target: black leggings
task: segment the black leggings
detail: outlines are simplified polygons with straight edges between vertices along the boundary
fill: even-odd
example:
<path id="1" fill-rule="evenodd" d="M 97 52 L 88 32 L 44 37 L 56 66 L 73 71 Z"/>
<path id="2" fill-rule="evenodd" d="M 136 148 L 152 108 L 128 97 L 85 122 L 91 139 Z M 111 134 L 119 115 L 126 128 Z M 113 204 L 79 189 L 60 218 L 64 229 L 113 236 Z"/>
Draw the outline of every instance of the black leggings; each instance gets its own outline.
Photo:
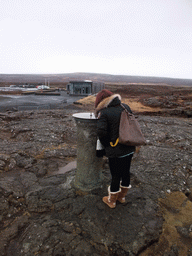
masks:
<path id="1" fill-rule="evenodd" d="M 133 154 L 132 154 L 125 157 L 119 158 L 109 158 L 109 165 L 112 178 L 110 190 L 112 191 L 110 192 L 115 192 L 119 191 L 120 183 L 120 181 L 122 181 L 121 185 L 127 187 L 130 185 L 130 169 L 131 161 Z"/>

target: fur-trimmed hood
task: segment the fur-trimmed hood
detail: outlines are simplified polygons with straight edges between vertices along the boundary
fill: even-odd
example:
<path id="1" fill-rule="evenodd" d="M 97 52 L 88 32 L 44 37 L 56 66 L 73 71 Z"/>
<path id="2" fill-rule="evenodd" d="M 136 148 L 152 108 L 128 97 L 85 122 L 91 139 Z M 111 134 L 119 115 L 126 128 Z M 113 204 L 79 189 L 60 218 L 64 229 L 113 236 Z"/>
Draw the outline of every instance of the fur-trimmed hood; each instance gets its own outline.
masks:
<path id="1" fill-rule="evenodd" d="M 102 109 L 107 108 L 114 99 L 117 98 L 121 101 L 121 96 L 118 94 L 114 94 L 102 100 L 98 105 L 95 110 L 95 112 L 96 118 L 98 115 L 98 114 Z"/>

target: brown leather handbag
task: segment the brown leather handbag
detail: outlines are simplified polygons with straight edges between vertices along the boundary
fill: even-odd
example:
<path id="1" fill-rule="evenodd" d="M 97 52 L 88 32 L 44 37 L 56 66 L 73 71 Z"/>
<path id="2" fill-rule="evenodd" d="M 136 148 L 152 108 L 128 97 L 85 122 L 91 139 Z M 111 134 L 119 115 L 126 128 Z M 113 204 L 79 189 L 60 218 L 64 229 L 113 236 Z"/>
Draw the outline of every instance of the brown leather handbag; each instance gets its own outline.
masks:
<path id="1" fill-rule="evenodd" d="M 120 144 L 124 144 L 128 146 L 138 146 L 145 145 L 146 143 L 145 139 L 141 131 L 140 126 L 134 115 L 131 113 L 121 104 L 122 108 L 124 109 L 121 114 L 119 130 L 119 142 Z"/>

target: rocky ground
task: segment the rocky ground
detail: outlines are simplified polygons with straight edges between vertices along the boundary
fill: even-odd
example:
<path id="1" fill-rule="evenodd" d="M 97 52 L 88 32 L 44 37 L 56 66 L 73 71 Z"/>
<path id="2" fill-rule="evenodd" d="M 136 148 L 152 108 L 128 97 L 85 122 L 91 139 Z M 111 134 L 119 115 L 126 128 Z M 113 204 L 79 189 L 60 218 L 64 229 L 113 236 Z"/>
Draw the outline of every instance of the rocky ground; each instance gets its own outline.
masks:
<path id="1" fill-rule="evenodd" d="M 70 105 L 62 110 L 31 111 L 0 113 L 0 255 L 13 256 L 28 255 L 73 256 L 84 255 L 111 255 L 115 256 L 134 255 L 188 256 L 192 255 L 192 134 L 192 121 L 189 115 L 184 111 L 191 111 L 190 104 L 191 91 L 186 93 L 184 98 L 184 93 L 172 102 L 177 102 L 178 106 L 170 107 L 152 106 L 146 103 L 151 98 L 170 96 L 168 92 L 157 95 L 150 92 L 146 97 L 135 95 L 128 90 L 121 93 L 124 99 L 132 100 L 132 108 L 138 115 L 138 119 L 148 144 L 136 149 L 131 168 L 131 181 L 132 187 L 127 196 L 127 201 L 124 205 L 117 204 L 116 209 L 110 209 L 102 201 L 102 196 L 106 194 L 110 178 L 107 159 L 104 159 L 104 183 L 102 188 L 88 193 L 77 190 L 73 184 L 76 169 L 72 169 L 65 173 L 58 171 L 76 160 L 76 127 L 72 114 L 93 109 L 93 101 Z"/>

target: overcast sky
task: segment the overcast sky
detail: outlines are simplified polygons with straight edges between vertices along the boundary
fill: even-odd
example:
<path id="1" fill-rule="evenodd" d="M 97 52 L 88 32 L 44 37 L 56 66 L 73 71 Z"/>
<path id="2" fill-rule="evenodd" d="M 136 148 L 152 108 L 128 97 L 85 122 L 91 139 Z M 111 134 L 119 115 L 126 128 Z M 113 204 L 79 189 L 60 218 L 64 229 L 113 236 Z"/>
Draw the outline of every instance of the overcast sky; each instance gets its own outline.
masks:
<path id="1" fill-rule="evenodd" d="M 179 78 L 188 78 L 192 79 L 192 0 L 51 0 L 0 0 L 0 74 L 6 73 L 10 74 L 17 73 L 23 74 L 32 73 L 61 73 L 84 72 L 130 75 L 172 77 Z"/>

